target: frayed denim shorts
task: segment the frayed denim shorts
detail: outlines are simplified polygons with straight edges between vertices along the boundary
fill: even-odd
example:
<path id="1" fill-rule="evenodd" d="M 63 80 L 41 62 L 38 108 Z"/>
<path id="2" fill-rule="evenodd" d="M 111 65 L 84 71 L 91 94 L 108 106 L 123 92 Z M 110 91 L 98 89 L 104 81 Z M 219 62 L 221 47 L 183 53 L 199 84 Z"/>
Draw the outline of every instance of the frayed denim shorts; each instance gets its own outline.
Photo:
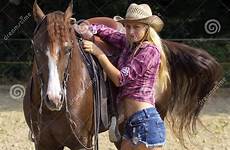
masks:
<path id="1" fill-rule="evenodd" d="M 125 132 L 123 136 L 123 138 L 124 138 L 131 141 L 134 145 L 141 144 L 139 143 L 145 144 L 147 148 L 151 148 L 155 147 L 162 146 L 165 144 L 166 136 L 165 126 L 164 123 L 156 109 L 157 108 L 152 107 L 150 108 L 144 109 L 140 111 L 136 112 L 130 116 L 125 125 Z"/>

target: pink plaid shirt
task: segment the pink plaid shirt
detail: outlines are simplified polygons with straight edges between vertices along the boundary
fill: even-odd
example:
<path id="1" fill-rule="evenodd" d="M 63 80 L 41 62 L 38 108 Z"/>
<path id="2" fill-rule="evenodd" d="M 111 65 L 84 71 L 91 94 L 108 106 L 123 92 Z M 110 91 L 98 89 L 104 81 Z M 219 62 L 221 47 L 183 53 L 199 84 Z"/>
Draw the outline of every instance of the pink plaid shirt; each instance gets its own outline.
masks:
<path id="1" fill-rule="evenodd" d="M 155 101 L 154 95 L 155 95 L 154 85 L 156 77 L 156 74 L 160 64 L 160 54 L 158 48 L 154 45 L 144 42 L 139 48 L 137 53 L 134 57 L 130 58 L 130 54 L 134 51 L 131 49 L 124 33 L 122 33 L 116 30 L 103 25 L 97 24 L 99 25 L 91 25 L 91 29 L 92 29 L 94 33 L 104 40 L 117 48 L 122 51 L 118 61 L 117 67 L 120 71 L 120 82 L 119 93 L 117 97 L 117 102 L 125 98 L 130 98 L 134 99 L 138 101 L 142 101 L 150 103 L 154 105 Z"/>

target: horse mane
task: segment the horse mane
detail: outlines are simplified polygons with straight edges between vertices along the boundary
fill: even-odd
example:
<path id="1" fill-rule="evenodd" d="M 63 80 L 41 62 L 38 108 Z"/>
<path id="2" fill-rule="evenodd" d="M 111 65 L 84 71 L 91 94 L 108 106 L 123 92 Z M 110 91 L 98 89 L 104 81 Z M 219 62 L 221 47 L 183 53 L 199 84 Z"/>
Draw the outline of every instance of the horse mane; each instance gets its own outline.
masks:
<path id="1" fill-rule="evenodd" d="M 64 13 L 60 11 L 56 11 L 47 15 L 48 28 L 47 29 L 49 37 L 50 43 L 59 43 L 61 49 L 65 48 L 64 47 L 64 42 L 70 42 L 65 40 L 68 39 L 69 34 L 74 33 L 73 30 L 73 28 L 71 28 L 70 23 L 69 21 L 65 20 Z M 50 47 L 51 53 L 52 54 L 56 53 L 52 51 L 55 49 L 51 48 Z M 53 46 L 52 44 L 51 46 Z"/>
<path id="2" fill-rule="evenodd" d="M 194 48 L 184 44 L 163 40 L 163 44 L 167 47 L 168 51 L 168 60 L 170 68 L 171 86 L 172 94 L 167 105 L 168 109 L 168 116 L 171 117 L 170 121 L 171 121 L 174 133 L 184 146 L 183 130 L 190 134 L 196 132 L 196 125 L 198 118 L 198 116 L 204 105 L 214 91 L 222 77 L 222 68 L 218 62 L 210 55 L 205 51 L 201 49 Z"/>

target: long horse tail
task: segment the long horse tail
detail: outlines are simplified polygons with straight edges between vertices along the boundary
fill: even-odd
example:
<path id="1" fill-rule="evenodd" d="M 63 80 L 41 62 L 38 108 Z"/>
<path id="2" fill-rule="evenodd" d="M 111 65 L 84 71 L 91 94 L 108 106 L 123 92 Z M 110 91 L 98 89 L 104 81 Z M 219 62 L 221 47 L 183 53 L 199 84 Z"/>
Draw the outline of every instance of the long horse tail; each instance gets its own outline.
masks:
<path id="1" fill-rule="evenodd" d="M 220 64 L 209 54 L 205 51 L 201 49 L 194 48 L 184 44 L 163 40 L 163 44 L 165 45 L 168 50 L 167 56 L 170 70 L 171 84 L 171 96 L 169 99 L 167 107 L 168 109 L 168 115 L 170 118 L 170 122 L 172 126 L 173 131 L 180 142 L 184 145 L 184 137 L 183 135 L 184 131 L 189 134 L 197 132 L 196 125 L 199 120 L 198 116 L 203 107 L 205 103 L 208 99 L 214 92 L 223 82 L 222 77 L 222 68 Z"/>

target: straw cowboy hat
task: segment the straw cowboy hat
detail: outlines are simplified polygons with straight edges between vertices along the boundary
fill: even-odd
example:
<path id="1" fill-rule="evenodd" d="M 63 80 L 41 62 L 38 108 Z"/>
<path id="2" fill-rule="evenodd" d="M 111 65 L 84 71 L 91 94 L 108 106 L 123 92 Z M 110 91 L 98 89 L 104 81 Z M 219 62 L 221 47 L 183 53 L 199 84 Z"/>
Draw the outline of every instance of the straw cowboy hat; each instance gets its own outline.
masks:
<path id="1" fill-rule="evenodd" d="M 160 32 L 162 29 L 164 25 L 163 21 L 157 16 L 156 15 L 152 15 L 152 12 L 150 6 L 146 4 L 142 4 L 138 5 L 138 4 L 133 3 L 128 7 L 125 18 L 123 18 L 119 16 L 114 16 L 114 20 L 122 23 L 129 22 L 138 22 L 150 25 L 152 27 L 157 31 L 155 32 Z"/>

